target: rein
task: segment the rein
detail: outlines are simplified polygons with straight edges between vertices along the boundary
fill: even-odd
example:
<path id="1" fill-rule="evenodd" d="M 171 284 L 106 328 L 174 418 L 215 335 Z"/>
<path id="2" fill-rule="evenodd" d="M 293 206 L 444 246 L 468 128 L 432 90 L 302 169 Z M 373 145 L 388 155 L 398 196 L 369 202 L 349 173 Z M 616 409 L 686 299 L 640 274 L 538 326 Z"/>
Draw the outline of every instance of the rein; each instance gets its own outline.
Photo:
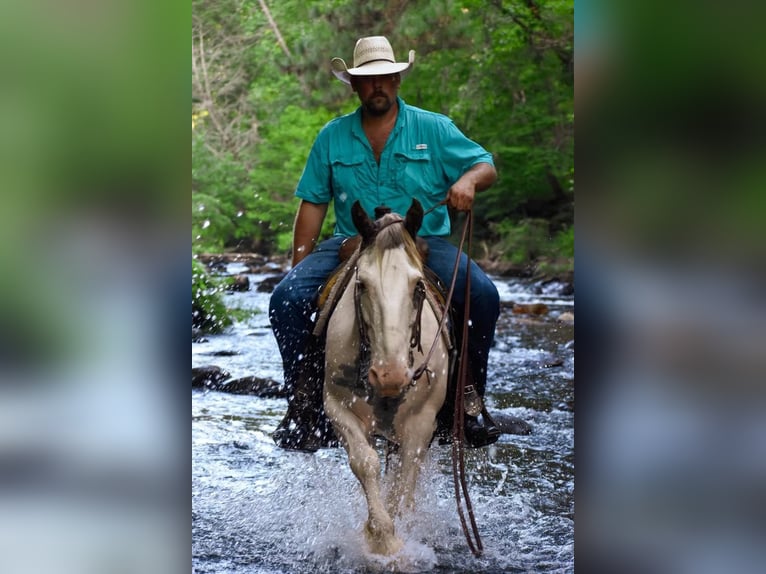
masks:
<path id="1" fill-rule="evenodd" d="M 459 358 L 460 369 L 458 375 L 454 411 L 452 438 L 452 449 L 453 477 L 457 508 L 463 531 L 468 545 L 473 554 L 477 557 L 481 556 L 483 548 L 468 490 L 465 474 L 464 421 L 463 415 L 465 390 L 467 377 L 467 351 L 468 329 L 470 306 L 470 289 L 471 240 L 473 223 L 471 209 L 467 213 L 457 257 L 450 293 L 451 296 L 456 281 L 457 271 L 463 244 L 467 233 L 468 241 L 464 312 L 461 347 Z M 470 521 L 471 531 L 469 531 L 464 512 L 463 505 Z M 464 499 L 461 501 L 461 492 Z"/>
<path id="2" fill-rule="evenodd" d="M 454 292 L 463 247 L 467 235 L 468 241 L 464 312 L 463 317 L 461 347 L 458 360 L 460 366 L 457 381 L 452 434 L 452 453 L 453 479 L 458 513 L 463 531 L 469 548 L 476 557 L 482 556 L 483 548 L 467 486 L 465 471 L 464 424 L 463 412 L 464 408 L 464 398 L 467 376 L 467 347 L 470 304 L 470 286 L 471 242 L 473 223 L 472 217 L 473 213 L 470 209 L 466 216 L 448 293 L 445 303 L 445 311 L 440 322 L 436 337 L 423 362 L 413 374 L 413 383 L 428 370 L 428 365 L 445 323 Z M 446 203 L 446 199 L 424 212 L 424 215 Z M 465 516 L 463 505 L 470 521 L 470 532 Z"/>
<path id="3" fill-rule="evenodd" d="M 446 323 L 457 280 L 460 261 L 466 238 L 468 236 L 466 281 L 461 346 L 458 358 L 459 370 L 457 379 L 452 432 L 452 468 L 458 514 L 467 543 L 472 553 L 477 557 L 481 556 L 483 547 L 470 498 L 465 474 L 464 399 L 467 377 L 467 350 L 470 304 L 470 286 L 471 242 L 473 223 L 473 210 L 468 210 L 462 232 L 450 285 L 444 306 L 445 310 L 440 321 L 435 338 L 421 365 L 414 372 L 410 386 L 414 385 L 423 374 L 429 374 L 428 365 Z M 359 283 L 357 278 L 354 295 L 357 321 L 360 326 L 360 377 L 369 367 L 369 340 L 365 325 L 362 319 Z M 411 350 L 417 345 L 421 354 L 420 333 L 420 320 L 424 295 L 418 291 L 424 288 L 421 281 L 415 295 L 417 316 L 410 343 Z M 424 212 L 424 216 L 447 202 L 446 199 Z M 387 225 L 403 222 L 393 221 Z"/>

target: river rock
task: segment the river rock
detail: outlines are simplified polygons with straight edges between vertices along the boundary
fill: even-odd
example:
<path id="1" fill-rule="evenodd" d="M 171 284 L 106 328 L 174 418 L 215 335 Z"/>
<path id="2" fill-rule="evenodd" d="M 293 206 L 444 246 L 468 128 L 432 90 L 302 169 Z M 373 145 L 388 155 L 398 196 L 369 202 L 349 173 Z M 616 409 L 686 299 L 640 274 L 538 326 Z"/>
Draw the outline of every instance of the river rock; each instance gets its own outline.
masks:
<path id="1" fill-rule="evenodd" d="M 568 312 L 562 312 L 558 317 L 558 321 L 563 323 L 570 324 L 574 324 L 574 314 L 571 312 L 566 311 Z"/>
<path id="2" fill-rule="evenodd" d="M 512 312 L 516 314 L 544 315 L 549 312 L 548 306 L 543 303 L 534 303 L 526 304 L 514 303 L 512 308 Z"/>
<path id="3" fill-rule="evenodd" d="M 527 422 L 518 417 L 501 413 L 492 414 L 492 418 L 502 433 L 506 434 L 527 435 L 531 434 L 532 428 Z"/>
<path id="4" fill-rule="evenodd" d="M 230 373 L 220 367 L 213 365 L 206 365 L 208 366 L 194 367 L 192 369 L 192 388 L 201 388 L 199 387 L 213 388 L 230 377 Z"/>
<path id="5" fill-rule="evenodd" d="M 267 277 L 262 281 L 259 284 L 256 289 L 258 292 L 267 293 L 271 293 L 279 282 L 285 277 L 286 273 L 280 273 L 282 274 Z"/>
<path id="6" fill-rule="evenodd" d="M 244 292 L 249 291 L 250 287 L 250 282 L 248 276 L 243 274 L 239 274 L 231 278 L 227 288 L 232 291 L 239 292 Z"/>
<path id="7" fill-rule="evenodd" d="M 564 360 L 562 358 L 553 356 L 548 356 L 541 363 L 543 368 L 549 368 L 561 366 L 564 364 Z"/>
<path id="8" fill-rule="evenodd" d="M 287 394 L 282 384 L 272 379 L 264 378 L 253 376 L 248 376 L 228 381 L 218 386 L 215 390 L 235 394 L 252 395 L 267 398 L 285 398 Z"/>

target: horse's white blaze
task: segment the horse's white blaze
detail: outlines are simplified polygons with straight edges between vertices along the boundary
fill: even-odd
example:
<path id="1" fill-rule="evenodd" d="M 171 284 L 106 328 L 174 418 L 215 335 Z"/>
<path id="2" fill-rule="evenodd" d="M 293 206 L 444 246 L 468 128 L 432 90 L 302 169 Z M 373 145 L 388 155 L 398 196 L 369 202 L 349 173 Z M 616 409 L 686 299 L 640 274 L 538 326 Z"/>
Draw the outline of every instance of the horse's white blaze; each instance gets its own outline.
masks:
<path id="1" fill-rule="evenodd" d="M 362 312 L 367 322 L 372 351 L 369 379 L 372 386 L 381 396 L 391 398 L 397 397 L 411 381 L 413 372 L 410 363 L 409 344 L 415 312 L 412 296 L 413 288 L 422 275 L 412 264 L 404 249 L 388 249 L 378 261 L 376 254 L 370 253 L 363 255 L 359 267 L 359 279 L 364 287 L 365 295 L 362 300 Z"/>

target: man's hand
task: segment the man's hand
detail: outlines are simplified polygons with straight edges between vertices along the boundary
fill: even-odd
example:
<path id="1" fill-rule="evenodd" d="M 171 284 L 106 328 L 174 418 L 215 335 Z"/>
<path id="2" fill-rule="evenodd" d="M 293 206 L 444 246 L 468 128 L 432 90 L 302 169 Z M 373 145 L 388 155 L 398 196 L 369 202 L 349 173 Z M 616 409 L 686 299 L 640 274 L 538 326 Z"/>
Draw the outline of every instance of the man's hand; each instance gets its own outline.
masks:
<path id="1" fill-rule="evenodd" d="M 475 194 L 488 188 L 497 180 L 497 174 L 495 169 L 491 164 L 485 163 L 478 163 L 469 170 L 451 186 L 447 193 L 447 204 L 457 210 L 462 211 L 472 210 Z"/>
<path id="2" fill-rule="evenodd" d="M 468 182 L 465 177 L 461 177 L 448 191 L 447 198 L 447 204 L 451 207 L 459 211 L 469 211 L 472 207 L 475 195 L 475 186 L 473 182 Z"/>

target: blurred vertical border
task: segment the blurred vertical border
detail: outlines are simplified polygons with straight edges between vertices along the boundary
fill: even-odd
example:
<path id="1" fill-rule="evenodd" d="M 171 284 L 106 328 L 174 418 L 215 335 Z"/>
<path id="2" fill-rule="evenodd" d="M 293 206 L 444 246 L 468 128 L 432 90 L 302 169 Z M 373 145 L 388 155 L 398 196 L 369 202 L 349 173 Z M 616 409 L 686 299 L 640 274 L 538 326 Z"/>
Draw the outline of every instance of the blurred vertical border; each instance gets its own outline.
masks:
<path id="1" fill-rule="evenodd" d="M 766 564 L 764 486 L 766 482 L 766 294 L 763 265 L 766 248 L 766 69 L 764 65 L 766 4 L 755 2 L 640 2 L 577 0 L 575 6 L 578 199 L 576 209 L 576 276 L 578 316 L 576 419 L 577 489 L 576 566 L 583 572 L 759 573 Z"/>
<path id="2" fill-rule="evenodd" d="M 186 2 L 122 1 L 11 0 L 0 7 L 0 331 L 0 572 L 168 572 L 189 569 L 190 479 L 188 360 L 189 267 L 188 263 L 189 115 L 189 41 L 191 7 Z"/>

